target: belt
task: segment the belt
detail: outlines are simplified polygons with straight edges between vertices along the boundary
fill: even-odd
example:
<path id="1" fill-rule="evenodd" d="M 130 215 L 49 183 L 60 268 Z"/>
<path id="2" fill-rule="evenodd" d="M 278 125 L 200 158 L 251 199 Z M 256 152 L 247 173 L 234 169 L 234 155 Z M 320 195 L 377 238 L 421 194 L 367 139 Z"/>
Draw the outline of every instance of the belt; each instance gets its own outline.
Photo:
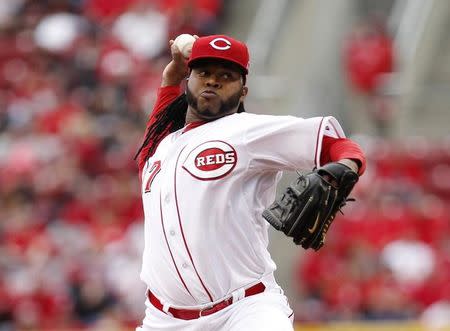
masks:
<path id="1" fill-rule="evenodd" d="M 188 320 L 196 319 L 200 317 L 209 315 L 219 311 L 225 308 L 233 303 L 233 297 L 226 299 L 206 308 L 202 309 L 183 309 L 171 307 L 167 308 L 167 312 L 163 309 L 163 305 L 159 299 L 148 289 L 147 294 L 148 298 L 151 304 L 159 310 L 165 313 L 170 313 L 174 317 L 179 319 Z M 244 297 L 248 297 L 254 295 L 264 292 L 266 286 L 261 282 L 246 289 L 244 293 Z"/>

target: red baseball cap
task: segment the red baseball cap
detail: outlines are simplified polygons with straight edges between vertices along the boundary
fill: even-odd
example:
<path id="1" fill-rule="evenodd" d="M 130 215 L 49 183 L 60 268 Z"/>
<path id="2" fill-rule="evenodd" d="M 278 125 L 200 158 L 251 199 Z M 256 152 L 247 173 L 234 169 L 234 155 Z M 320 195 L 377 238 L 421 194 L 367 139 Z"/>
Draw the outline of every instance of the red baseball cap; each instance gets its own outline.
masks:
<path id="1" fill-rule="evenodd" d="M 193 63 L 201 59 L 219 59 L 232 62 L 238 65 L 242 69 L 245 74 L 248 74 L 249 64 L 249 52 L 247 47 L 244 43 L 240 41 L 225 35 L 209 35 L 211 36 L 200 37 L 193 43 L 191 55 L 188 61 L 188 66 L 192 67 Z"/>

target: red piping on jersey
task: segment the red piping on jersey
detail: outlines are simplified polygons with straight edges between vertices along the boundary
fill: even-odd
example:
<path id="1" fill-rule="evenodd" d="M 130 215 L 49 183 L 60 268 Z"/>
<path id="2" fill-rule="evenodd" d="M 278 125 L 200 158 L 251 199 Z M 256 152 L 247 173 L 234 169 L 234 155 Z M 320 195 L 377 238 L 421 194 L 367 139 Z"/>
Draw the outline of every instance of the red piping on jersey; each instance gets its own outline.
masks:
<path id="1" fill-rule="evenodd" d="M 339 133 L 339 132 L 336 128 L 333 122 L 330 121 L 329 123 L 333 128 L 335 132 L 338 137 L 338 138 L 342 138 L 340 134 Z"/>
<path id="2" fill-rule="evenodd" d="M 322 118 L 320 123 L 319 126 L 317 134 L 316 143 L 315 153 L 314 158 L 314 162 L 316 168 L 317 166 L 317 155 L 319 147 L 319 141 L 321 129 L 324 118 Z"/>
<path id="3" fill-rule="evenodd" d="M 179 159 L 185 147 L 182 147 L 184 148 L 180 151 L 176 162 L 174 174 L 174 191 L 176 207 L 179 223 L 180 229 L 185 246 L 187 252 L 189 256 L 191 262 L 193 266 L 195 272 L 203 288 L 207 294 L 211 302 L 213 302 L 214 301 L 211 294 L 210 293 L 206 287 L 203 281 L 199 275 L 194 263 L 193 259 L 187 244 L 184 233 L 182 225 L 177 196 L 177 187 L 176 185 L 177 171 Z"/>
<path id="4" fill-rule="evenodd" d="M 164 225 L 162 210 L 161 193 L 160 194 L 160 211 L 162 228 L 166 243 L 170 254 L 177 273 L 182 283 L 187 291 L 191 296 L 191 297 L 195 299 L 194 297 L 189 290 L 181 275 L 177 266 L 168 241 Z"/>

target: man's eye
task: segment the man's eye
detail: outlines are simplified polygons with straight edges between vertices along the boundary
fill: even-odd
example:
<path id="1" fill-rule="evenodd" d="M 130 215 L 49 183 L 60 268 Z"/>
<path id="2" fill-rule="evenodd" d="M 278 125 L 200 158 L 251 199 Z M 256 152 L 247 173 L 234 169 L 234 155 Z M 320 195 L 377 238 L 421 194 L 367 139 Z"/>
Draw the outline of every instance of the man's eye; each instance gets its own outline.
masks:
<path id="1" fill-rule="evenodd" d="M 203 77 L 207 76 L 208 72 L 206 71 L 201 71 L 197 74 L 201 77 Z"/>

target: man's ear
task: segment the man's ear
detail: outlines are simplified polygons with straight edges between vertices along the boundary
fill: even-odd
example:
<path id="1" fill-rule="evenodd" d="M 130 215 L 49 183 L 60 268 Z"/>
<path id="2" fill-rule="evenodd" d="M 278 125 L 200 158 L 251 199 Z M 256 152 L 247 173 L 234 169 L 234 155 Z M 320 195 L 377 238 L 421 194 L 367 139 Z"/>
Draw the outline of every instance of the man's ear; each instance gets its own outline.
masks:
<path id="1" fill-rule="evenodd" d="M 248 88 L 247 86 L 243 86 L 240 100 L 242 102 L 244 100 L 248 93 Z"/>

